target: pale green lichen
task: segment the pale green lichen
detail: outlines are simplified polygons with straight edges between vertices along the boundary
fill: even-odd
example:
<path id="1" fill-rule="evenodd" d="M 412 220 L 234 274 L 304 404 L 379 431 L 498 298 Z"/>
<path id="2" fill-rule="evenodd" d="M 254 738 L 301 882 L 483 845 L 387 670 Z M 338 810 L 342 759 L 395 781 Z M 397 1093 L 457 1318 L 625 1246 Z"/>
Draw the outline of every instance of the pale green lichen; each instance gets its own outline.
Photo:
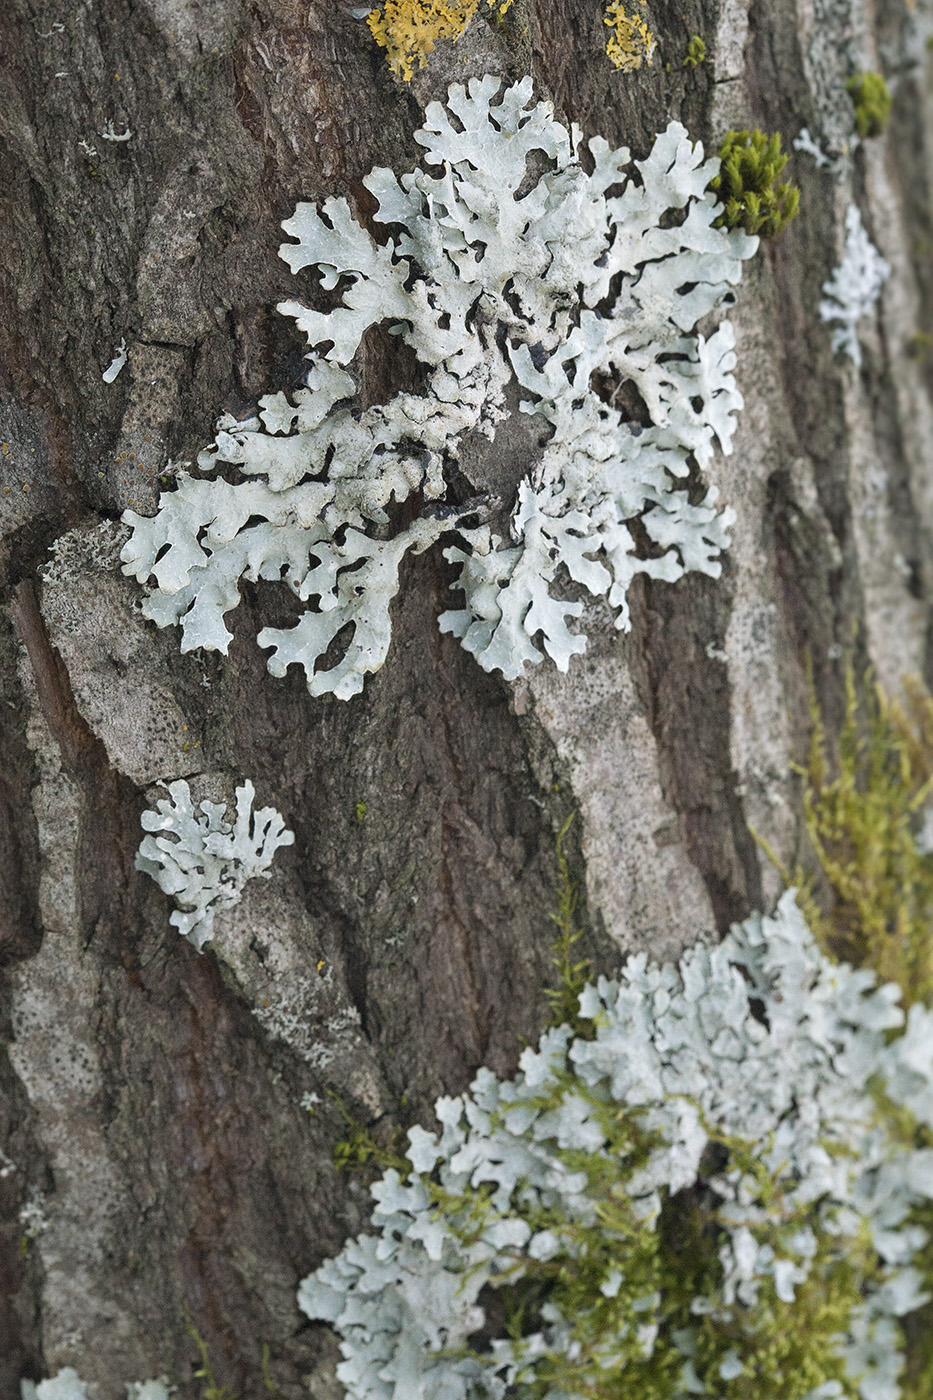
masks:
<path id="1" fill-rule="evenodd" d="M 872 974 L 835 966 L 818 951 L 790 891 L 773 919 L 750 918 L 715 949 L 695 948 L 674 969 L 631 958 L 618 981 L 586 986 L 579 1002 L 579 1027 L 551 1027 L 509 1082 L 481 1069 L 468 1094 L 436 1103 L 439 1134 L 412 1127 L 406 1156 L 366 1151 L 361 1160 L 386 1166 L 374 1186 L 373 1234 L 361 1236 L 303 1282 L 298 1300 L 309 1317 L 335 1325 L 345 1358 L 337 1373 L 353 1400 L 443 1395 L 445 1400 L 567 1400 L 684 1400 L 693 1395 L 715 1400 L 896 1400 L 903 1357 L 897 1319 L 924 1302 L 913 1262 L 927 1239 L 910 1210 L 929 1202 L 933 1153 L 915 1144 L 916 1123 L 933 1124 L 933 1013 L 913 1007 L 903 1036 L 897 988 L 876 986 Z"/>

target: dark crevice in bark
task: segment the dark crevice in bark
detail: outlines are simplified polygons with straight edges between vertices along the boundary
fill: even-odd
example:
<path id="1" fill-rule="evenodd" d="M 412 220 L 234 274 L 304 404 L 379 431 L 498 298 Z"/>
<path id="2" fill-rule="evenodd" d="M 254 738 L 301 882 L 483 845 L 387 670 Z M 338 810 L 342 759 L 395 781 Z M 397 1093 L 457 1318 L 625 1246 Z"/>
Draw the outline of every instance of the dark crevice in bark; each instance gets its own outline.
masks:
<path id="1" fill-rule="evenodd" d="M 681 817 L 683 836 L 691 860 L 704 879 L 719 929 L 723 930 L 762 904 L 758 849 L 748 828 L 729 749 L 730 721 L 730 690 L 726 668 L 706 650 L 710 639 L 724 635 L 729 579 L 726 570 L 719 582 L 697 577 L 690 580 L 690 593 L 650 579 L 632 593 L 636 599 L 631 649 L 633 671 L 648 720 L 657 741 L 662 785 L 666 798 Z"/>

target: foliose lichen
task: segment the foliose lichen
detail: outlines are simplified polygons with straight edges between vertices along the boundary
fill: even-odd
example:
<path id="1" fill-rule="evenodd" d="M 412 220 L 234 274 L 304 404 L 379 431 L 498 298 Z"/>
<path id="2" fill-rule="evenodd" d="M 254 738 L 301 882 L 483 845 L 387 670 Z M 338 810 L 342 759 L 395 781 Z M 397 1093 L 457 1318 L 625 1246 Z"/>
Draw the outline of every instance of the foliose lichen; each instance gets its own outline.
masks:
<path id="1" fill-rule="evenodd" d="M 854 104 L 856 129 L 862 139 L 880 135 L 886 127 L 890 117 L 892 102 L 890 91 L 884 77 L 878 72 L 862 72 L 849 78 L 845 87 Z"/>
<path id="2" fill-rule="evenodd" d="M 87 1386 L 73 1367 L 64 1367 L 56 1375 L 36 1383 L 28 1380 L 21 1381 L 21 1400 L 88 1400 Z M 128 1400 L 170 1400 L 170 1388 L 164 1378 L 126 1383 Z"/>
<path id="3" fill-rule="evenodd" d="M 624 72 L 633 72 L 639 70 L 643 64 L 650 64 L 657 45 L 655 35 L 649 30 L 645 13 L 646 7 L 645 0 L 630 0 L 630 9 L 620 0 L 612 0 L 606 7 L 604 23 L 612 30 L 606 46 L 606 52 L 614 67 Z M 638 13 L 636 6 L 643 12 Z"/>
<path id="4" fill-rule="evenodd" d="M 787 180 L 778 182 L 788 158 L 782 151 L 780 136 L 776 132 L 769 137 L 757 130 L 731 130 L 724 139 L 720 152 L 721 168 L 710 183 L 724 207 L 718 225 L 730 229 L 740 229 L 763 238 L 776 237 L 799 212 L 799 188 Z"/>
<path id="5" fill-rule="evenodd" d="M 864 228 L 858 207 L 852 203 L 847 210 L 845 223 L 846 237 L 842 260 L 831 278 L 823 284 L 824 299 L 819 303 L 819 315 L 822 320 L 832 325 L 832 350 L 846 353 L 857 367 L 861 366 L 862 354 L 857 329 L 859 321 L 872 313 L 891 268 L 871 242 Z"/>
<path id="6" fill-rule="evenodd" d="M 319 312 L 293 300 L 278 306 L 309 339 L 307 386 L 263 397 L 253 422 L 221 421 L 215 445 L 198 458 L 203 477 L 182 474 L 152 519 L 126 512 L 133 533 L 123 552 L 124 570 L 151 587 L 142 611 L 160 626 L 181 622 L 183 651 L 200 646 L 225 652 L 232 638 L 223 615 L 239 603 L 239 578 L 283 582 L 305 608 L 295 626 L 262 629 L 257 642 L 272 649 L 268 670 L 281 676 L 292 662 L 304 666 L 310 693 L 350 697 L 385 660 L 401 560 L 452 533 L 458 537 L 445 551 L 465 602 L 439 619 L 483 665 L 512 679 L 546 652 L 563 671 L 587 641 L 567 624 L 583 613 L 583 602 L 566 596 L 567 582 L 608 599 L 618 628 L 629 628 L 626 592 L 636 572 L 673 582 L 691 569 L 718 577 L 732 513 L 717 511 L 713 488 L 700 500 L 688 477 L 730 446 L 742 398 L 734 382 L 734 333 L 727 320 L 705 336 L 694 329 L 728 304 L 758 239 L 717 227 L 718 207 L 708 187 L 719 167 L 672 122 L 643 161 L 597 137 L 588 142 L 592 173 L 579 160 L 580 134 L 557 123 L 549 103 L 533 103 L 530 78 L 501 91 L 499 78 L 489 77 L 450 89 L 447 108 L 432 102 L 417 138 L 429 168 L 401 176 L 376 168 L 364 180 L 386 234 L 379 244 L 355 220 L 344 198 L 300 205 L 283 226 L 292 239 L 280 252 L 293 271 L 320 268 L 324 291 L 340 290 L 334 309 Z M 507 541 L 484 523 L 485 503 L 453 492 L 458 453 L 467 436 L 494 438 L 511 384 L 541 429 L 512 508 Z M 386 404 L 354 409 L 354 363 L 364 331 L 381 324 L 412 348 L 426 375 L 423 393 L 399 393 Z M 596 391 L 599 376 L 619 387 L 625 382 L 644 406 L 645 423 Z M 400 520 L 398 508 L 411 497 L 418 511 Z"/>
<path id="7" fill-rule="evenodd" d="M 899 1320 L 924 1301 L 914 1261 L 928 1237 L 911 1212 L 931 1199 L 933 1152 L 902 1132 L 903 1121 L 933 1127 L 933 1012 L 914 1004 L 905 1020 L 896 986 L 878 986 L 871 972 L 833 964 L 820 953 L 789 890 L 773 918 L 751 917 L 715 948 L 693 948 L 675 968 L 632 957 L 619 980 L 588 985 L 579 1002 L 583 1028 L 551 1027 L 507 1082 L 482 1069 L 466 1094 L 436 1102 L 440 1133 L 411 1128 L 407 1156 L 373 1185 L 373 1233 L 355 1239 L 302 1283 L 298 1301 L 308 1316 L 336 1327 L 344 1358 L 337 1373 L 352 1400 L 475 1400 L 592 1398 L 754 1400 L 897 1400 L 903 1357 Z"/>
<path id="8" fill-rule="evenodd" d="M 179 780 L 167 785 L 169 798 L 156 801 L 157 810 L 142 813 L 141 827 L 150 834 L 144 837 L 136 856 L 136 868 L 150 875 L 164 892 L 173 896 L 179 908 L 170 915 L 170 923 L 200 951 L 212 937 L 215 913 L 238 902 L 246 882 L 258 876 L 266 878 L 277 848 L 293 844 L 294 834 L 285 828 L 283 818 L 272 806 L 253 811 L 254 786 L 248 780 L 236 790 L 236 817 L 232 823 L 226 819 L 227 805 L 206 800 L 199 804 L 200 817 L 195 810 L 187 781 Z"/>

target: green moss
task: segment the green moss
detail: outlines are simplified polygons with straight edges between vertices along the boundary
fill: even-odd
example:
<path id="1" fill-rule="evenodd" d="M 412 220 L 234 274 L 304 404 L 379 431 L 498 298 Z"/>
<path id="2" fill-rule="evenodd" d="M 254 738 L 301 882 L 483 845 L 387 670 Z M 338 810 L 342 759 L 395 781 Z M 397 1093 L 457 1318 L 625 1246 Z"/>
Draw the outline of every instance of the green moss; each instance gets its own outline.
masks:
<path id="1" fill-rule="evenodd" d="M 819 911 L 811 898 L 807 912 L 813 930 L 829 950 L 857 964 L 871 967 L 881 979 L 902 986 L 906 1002 L 933 1000 L 933 858 L 918 846 L 921 813 L 933 794 L 933 699 L 915 682 L 906 682 L 904 706 L 888 699 L 867 673 L 857 682 L 853 665 L 847 665 L 845 718 L 834 755 L 830 755 L 823 719 L 811 685 L 812 736 L 808 764 L 800 770 L 805 780 L 804 807 L 807 830 L 833 902 L 828 911 Z"/>
<path id="2" fill-rule="evenodd" d="M 699 64 L 705 61 L 706 55 L 706 49 L 705 42 L 701 36 L 695 35 L 689 40 L 686 57 L 683 61 L 683 67 L 695 68 Z"/>
<path id="3" fill-rule="evenodd" d="M 831 748 L 810 676 L 811 741 L 808 762 L 797 770 L 805 781 L 803 813 L 819 870 L 785 872 L 803 890 L 800 899 L 811 928 L 828 950 L 901 986 L 905 1005 L 918 1001 L 933 1005 L 933 857 L 918 838 L 926 808 L 933 799 L 933 698 L 917 679 L 903 681 L 904 701 L 889 699 L 868 670 L 858 677 L 851 661 L 846 666 L 844 719 L 838 742 Z M 907 1364 L 901 1400 L 929 1400 L 933 1392 L 933 1304 L 928 1304 L 904 1322 Z M 917 1124 L 909 1113 L 878 1094 L 879 1112 L 893 1138 L 920 1148 L 933 1147 L 933 1134 Z M 927 1243 L 913 1261 L 933 1293 L 933 1204 L 914 1210 L 911 1220 L 928 1231 Z M 818 903 L 813 892 L 816 877 L 822 876 L 831 903 Z"/>
<path id="4" fill-rule="evenodd" d="M 572 879 L 564 847 L 566 838 L 574 818 L 573 813 L 563 824 L 556 840 L 556 853 L 558 872 L 558 910 L 550 915 L 557 926 L 558 932 L 554 947 L 553 964 L 557 971 L 557 985 L 544 991 L 550 1006 L 550 1023 L 554 1025 L 569 1024 L 578 1034 L 583 1032 L 583 1023 L 579 1013 L 579 998 L 589 978 L 590 966 L 588 960 L 574 960 L 573 950 L 582 935 L 582 929 L 576 927 L 576 914 L 578 899 L 577 887 Z"/>
<path id="5" fill-rule="evenodd" d="M 855 109 L 856 128 L 859 136 L 865 138 L 880 135 L 887 125 L 890 115 L 892 102 L 890 92 L 882 75 L 876 72 L 864 72 L 853 76 L 847 81 L 846 89 L 852 99 Z"/>
<path id="6" fill-rule="evenodd" d="M 766 238 L 778 235 L 799 212 L 799 189 L 789 181 L 777 182 L 789 158 L 781 150 L 780 136 L 776 133 L 768 137 L 757 130 L 729 131 L 720 150 L 721 171 L 709 184 L 725 208 L 715 226 L 737 229 Z"/>
<path id="7" fill-rule="evenodd" d="M 329 1095 L 349 1131 L 335 1143 L 333 1157 L 335 1168 L 344 1171 L 364 1171 L 371 1179 L 391 1167 L 406 1175 L 411 1167 L 403 1155 L 404 1139 L 401 1129 L 397 1127 L 392 1132 L 388 1147 L 376 1137 L 372 1130 L 358 1119 L 348 1110 L 341 1097 L 335 1090 L 328 1090 Z"/>
<path id="8" fill-rule="evenodd" d="M 201 1400 L 238 1400 L 235 1392 L 217 1383 L 213 1374 L 206 1343 L 200 1334 L 192 1319 L 190 1312 L 186 1306 L 185 1311 L 187 1331 L 194 1341 L 199 1353 L 200 1365 L 193 1373 L 193 1378 L 202 1382 Z"/>

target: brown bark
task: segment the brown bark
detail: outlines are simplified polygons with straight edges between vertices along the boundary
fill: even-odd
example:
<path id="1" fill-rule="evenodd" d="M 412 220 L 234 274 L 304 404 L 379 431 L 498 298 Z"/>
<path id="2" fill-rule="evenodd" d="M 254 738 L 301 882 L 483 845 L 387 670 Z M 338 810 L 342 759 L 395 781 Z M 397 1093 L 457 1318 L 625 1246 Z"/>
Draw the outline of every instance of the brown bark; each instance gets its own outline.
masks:
<path id="1" fill-rule="evenodd" d="M 839 713 L 842 650 L 852 642 L 890 686 L 908 669 L 929 675 L 933 497 L 933 371 L 907 355 L 910 334 L 933 324 L 931 70 L 916 34 L 926 21 L 901 0 L 654 0 L 650 14 L 661 44 L 653 66 L 631 76 L 611 70 L 597 0 L 517 0 L 503 27 L 479 18 L 456 47 L 442 44 L 409 88 L 394 81 L 364 26 L 333 0 L 11 0 L 0 17 L 0 230 L 0 1005 L 8 1046 L 0 1067 L 0 1397 L 70 1364 L 109 1400 L 128 1382 L 165 1373 L 186 1396 L 201 1394 L 186 1315 L 205 1341 L 216 1380 L 244 1398 L 263 1394 L 261 1353 L 282 1396 L 331 1396 L 333 1341 L 297 1313 L 296 1282 L 366 1221 L 366 1189 L 331 1165 L 344 1124 L 330 1091 L 379 1131 L 428 1119 L 435 1095 L 460 1090 L 481 1063 L 507 1073 L 542 1021 L 556 898 L 555 834 L 569 813 L 587 953 L 603 971 L 636 946 L 662 957 L 774 898 L 779 880 L 756 849 L 750 824 L 791 860 L 800 845 L 799 799 L 790 767 L 806 740 L 805 657 L 830 715 Z M 748 268 L 735 313 L 745 407 L 734 456 L 713 471 L 739 518 L 722 579 L 638 584 L 628 638 L 596 614 L 588 652 L 564 677 L 543 666 L 512 687 L 484 673 L 436 624 L 450 576 L 438 549 L 409 563 L 396 605 L 390 661 L 351 702 L 309 698 L 300 675 L 273 681 L 251 638 L 275 616 L 275 598 L 245 586 L 229 658 L 179 653 L 177 633 L 155 633 L 134 609 L 139 589 L 116 569 L 121 511 L 154 509 L 165 468 L 209 443 L 218 412 L 295 381 L 303 346 L 273 305 L 296 290 L 276 247 L 295 201 L 345 193 L 367 215 L 361 179 L 373 165 L 413 167 L 420 107 L 472 74 L 532 75 L 563 116 L 641 155 L 671 117 L 714 148 L 730 125 L 819 132 L 843 121 L 837 93 L 853 64 L 885 69 L 895 90 L 894 118 L 885 138 L 865 143 L 841 182 L 796 159 L 805 213 Z M 187 776 L 196 792 L 227 798 L 245 775 L 284 813 L 297 841 L 218 926 L 217 946 L 200 956 L 168 926 L 169 901 L 132 864 L 155 782 Z M 833 355 L 815 307 L 838 256 L 842 214 L 853 197 L 893 271 L 859 375 Z M 374 402 L 413 370 L 370 338 L 366 390 Z M 505 442 L 474 468 L 510 491 L 516 470 Z M 691 34 L 704 35 L 709 61 L 690 71 L 681 61 Z M 112 385 L 100 376 L 124 336 L 129 365 Z M 68 535 L 45 578 L 50 546 Z M 109 121 L 128 142 L 101 139 Z"/>

